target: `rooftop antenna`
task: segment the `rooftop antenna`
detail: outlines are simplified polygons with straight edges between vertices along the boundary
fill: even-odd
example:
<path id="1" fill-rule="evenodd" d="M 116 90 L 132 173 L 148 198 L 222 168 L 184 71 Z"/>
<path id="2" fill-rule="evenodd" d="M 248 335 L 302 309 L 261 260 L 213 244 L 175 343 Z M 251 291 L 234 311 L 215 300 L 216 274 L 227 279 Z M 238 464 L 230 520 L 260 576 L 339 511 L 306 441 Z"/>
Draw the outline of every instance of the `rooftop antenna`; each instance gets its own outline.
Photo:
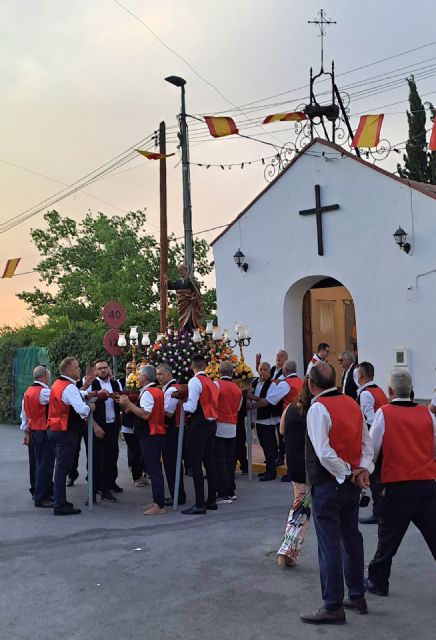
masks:
<path id="1" fill-rule="evenodd" d="M 329 25 L 336 24 L 336 21 L 331 20 L 331 18 L 327 18 L 325 13 L 323 9 L 321 9 L 318 14 L 318 19 L 313 20 L 308 22 L 308 24 L 314 24 L 318 26 L 320 31 L 321 45 L 321 74 L 324 70 L 324 37 L 326 34 L 326 26 Z"/>

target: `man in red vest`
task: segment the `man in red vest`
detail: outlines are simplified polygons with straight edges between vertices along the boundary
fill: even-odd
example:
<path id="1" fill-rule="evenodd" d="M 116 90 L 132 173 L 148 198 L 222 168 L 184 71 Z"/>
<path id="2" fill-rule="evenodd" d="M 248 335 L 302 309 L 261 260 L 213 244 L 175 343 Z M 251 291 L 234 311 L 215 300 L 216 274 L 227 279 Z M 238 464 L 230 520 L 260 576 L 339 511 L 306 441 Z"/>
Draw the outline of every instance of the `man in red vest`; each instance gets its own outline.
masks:
<path id="1" fill-rule="evenodd" d="M 339 393 L 335 385 L 335 371 L 328 363 L 321 362 L 314 365 L 309 372 L 309 388 L 314 397 L 307 416 L 306 467 L 309 482 L 312 486 L 312 510 L 318 541 L 318 549 L 322 594 L 324 606 L 310 613 L 301 615 L 302 622 L 314 624 L 342 624 L 346 622 L 344 607 L 363 613 L 367 613 L 364 582 L 364 563 L 363 540 L 358 525 L 360 489 L 369 486 L 369 475 L 373 470 L 373 451 L 367 428 L 358 405 L 351 397 Z M 344 573 L 349 597 L 344 601 Z"/>
<path id="2" fill-rule="evenodd" d="M 362 414 L 370 431 L 374 419 L 375 413 L 381 406 L 390 403 L 382 389 L 374 383 L 374 366 L 369 362 L 362 362 L 357 368 L 357 378 L 359 386 L 357 392 L 357 401 L 361 408 Z M 359 518 L 359 522 L 363 524 L 376 524 L 378 520 L 378 510 L 380 498 L 380 487 L 378 470 L 377 467 L 370 477 L 370 485 L 373 502 L 372 516 Z"/>
<path id="3" fill-rule="evenodd" d="M 157 368 L 157 377 L 163 393 L 164 397 L 165 420 L 166 430 L 163 453 L 163 459 L 164 467 L 171 498 L 165 500 L 166 506 L 173 506 L 176 473 L 176 468 L 178 445 L 181 400 L 172 395 L 180 391 L 180 386 L 173 377 L 173 372 L 171 366 L 167 363 L 161 363 Z M 186 502 L 186 496 L 184 488 L 183 473 L 183 464 L 180 471 L 179 490 L 177 505 L 184 505 Z"/>
<path id="4" fill-rule="evenodd" d="M 29 433 L 34 448 L 35 462 L 35 507 L 53 508 L 54 504 L 51 498 L 54 462 L 54 453 L 53 448 L 47 436 L 47 427 L 48 405 L 50 397 L 50 386 L 51 375 L 49 369 L 44 365 L 38 365 L 33 371 L 33 383 L 26 391 L 23 398 L 21 416 L 21 428 Z"/>
<path id="5" fill-rule="evenodd" d="M 54 448 L 55 454 L 54 499 L 54 515 L 75 515 L 81 513 L 81 509 L 75 509 L 73 505 L 66 500 L 66 476 L 73 462 L 76 446 L 77 434 L 81 431 L 83 420 L 95 406 L 86 404 L 76 384 L 80 377 L 80 368 L 76 357 L 66 357 L 60 364 L 60 377 L 53 383 L 50 394 L 50 400 L 48 416 L 48 437 Z"/>
<path id="6" fill-rule="evenodd" d="M 216 495 L 215 461 L 214 456 L 214 442 L 216 431 L 216 424 L 218 413 L 218 402 L 219 390 L 210 378 L 204 372 L 206 364 L 203 355 L 193 355 L 191 366 L 195 376 L 188 382 L 188 399 L 183 405 L 185 412 L 190 413 L 190 419 L 187 439 L 191 460 L 196 500 L 196 504 L 181 512 L 187 515 L 195 515 L 206 514 L 206 509 L 217 510 Z M 205 501 L 203 471 L 202 464 L 205 466 L 208 486 L 208 498 L 206 503 Z"/>
<path id="7" fill-rule="evenodd" d="M 436 556 L 436 420 L 426 407 L 418 405 L 411 401 L 412 381 L 410 374 L 402 369 L 393 369 L 388 380 L 388 392 L 392 403 L 381 407 L 377 412 L 371 430 L 371 434 L 376 460 L 381 455 L 381 484 L 383 488 L 381 495 L 378 535 L 378 545 L 374 558 L 369 564 L 366 588 L 369 592 L 382 596 L 387 596 L 389 591 L 389 583 L 392 561 L 411 522 L 420 530 L 435 560 Z"/>
<path id="8" fill-rule="evenodd" d="M 231 503 L 236 500 L 235 469 L 235 456 L 236 428 L 238 413 L 242 403 L 242 392 L 236 383 L 232 381 L 233 371 L 233 363 L 224 360 L 219 366 L 220 380 L 215 382 L 219 390 L 218 405 L 218 416 L 215 440 L 215 463 L 218 499 L 216 503 Z"/>
<path id="9" fill-rule="evenodd" d="M 164 481 L 161 459 L 163 450 L 166 429 L 165 424 L 164 397 L 162 391 L 156 386 L 156 368 L 151 365 L 145 365 L 140 370 L 138 380 L 141 390 L 136 405 L 125 395 L 120 396 L 119 403 L 124 411 L 134 413 L 134 431 L 138 437 L 142 454 L 151 483 L 152 488 L 153 502 L 145 507 L 144 515 L 150 516 L 164 514 L 165 510 Z"/>

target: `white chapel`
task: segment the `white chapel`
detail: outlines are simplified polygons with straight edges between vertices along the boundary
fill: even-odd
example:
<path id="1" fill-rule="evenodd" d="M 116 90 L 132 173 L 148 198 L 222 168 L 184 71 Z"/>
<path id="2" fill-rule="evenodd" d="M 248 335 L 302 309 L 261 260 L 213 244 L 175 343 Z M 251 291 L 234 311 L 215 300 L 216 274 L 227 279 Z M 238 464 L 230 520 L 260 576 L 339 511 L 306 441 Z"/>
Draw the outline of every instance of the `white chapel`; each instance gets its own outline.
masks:
<path id="1" fill-rule="evenodd" d="M 344 350 L 356 351 L 359 361 L 368 360 L 375 365 L 376 382 L 385 388 L 388 371 L 394 366 L 406 366 L 414 379 L 415 398 L 430 399 L 436 380 L 436 186 L 408 181 L 356 157 L 339 146 L 321 139 L 314 139 L 291 162 L 234 220 L 212 243 L 216 270 L 218 315 L 221 328 L 233 328 L 237 321 L 250 325 L 252 340 L 246 351 L 246 359 L 253 366 L 256 352 L 273 364 L 276 351 L 283 346 L 297 363 L 299 375 L 303 375 L 306 363 L 321 341 L 330 344 L 329 362 L 338 370 L 337 354 Z M 234 255 L 239 249 L 245 255 L 246 271 L 235 264 Z M 394 234 L 399 227 L 408 235 L 397 243 Z"/>

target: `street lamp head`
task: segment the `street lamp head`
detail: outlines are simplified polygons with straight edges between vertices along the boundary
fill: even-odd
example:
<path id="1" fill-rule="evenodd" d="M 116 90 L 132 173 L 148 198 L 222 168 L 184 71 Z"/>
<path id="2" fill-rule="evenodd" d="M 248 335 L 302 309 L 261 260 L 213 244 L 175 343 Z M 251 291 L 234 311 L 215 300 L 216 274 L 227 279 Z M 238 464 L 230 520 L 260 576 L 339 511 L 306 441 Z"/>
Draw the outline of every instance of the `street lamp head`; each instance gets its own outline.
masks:
<path id="1" fill-rule="evenodd" d="M 183 87 L 186 83 L 186 82 L 183 78 L 176 76 L 170 76 L 164 79 L 166 81 L 178 87 Z"/>

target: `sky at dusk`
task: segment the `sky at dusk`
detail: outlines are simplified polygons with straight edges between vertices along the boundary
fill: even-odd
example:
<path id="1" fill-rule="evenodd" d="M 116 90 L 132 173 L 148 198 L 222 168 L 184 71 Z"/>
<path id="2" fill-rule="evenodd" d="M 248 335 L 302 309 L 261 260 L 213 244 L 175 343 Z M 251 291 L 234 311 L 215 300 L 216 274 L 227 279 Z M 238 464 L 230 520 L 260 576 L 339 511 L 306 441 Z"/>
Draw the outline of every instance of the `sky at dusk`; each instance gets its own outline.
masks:
<path id="1" fill-rule="evenodd" d="M 320 42 L 315 26 L 309 24 L 321 7 L 319 0 L 244 0 L 215 2 L 195 0 L 120 0 L 121 4 L 143 21 L 147 27 L 112 0 L 0 0 L 0 75 L 2 91 L 2 117 L 0 121 L 0 224 L 27 210 L 151 135 L 163 119 L 168 127 L 167 150 L 177 154 L 168 160 L 168 227 L 178 235 L 183 235 L 181 175 L 176 139 L 177 114 L 180 108 L 180 91 L 163 80 L 167 75 L 180 75 L 186 79 L 187 112 L 198 117 L 219 111 L 232 116 L 242 128 L 251 120 L 253 125 L 245 133 L 279 146 L 295 138 L 292 122 L 257 126 L 267 114 L 293 110 L 308 98 L 309 67 L 320 68 Z M 351 87 L 351 127 L 356 129 L 360 113 L 385 113 L 382 135 L 397 144 L 407 139 L 407 84 L 390 85 L 416 71 L 418 88 L 423 99 L 436 103 L 436 41 L 436 2 L 427 0 L 406 3 L 395 0 L 368 0 L 364 3 L 347 0 L 331 0 L 322 7 L 337 24 L 328 28 L 325 44 L 325 67 L 334 59 L 339 89 L 364 80 L 366 85 Z M 274 147 L 235 136 L 216 140 L 209 136 L 205 124 L 189 121 L 191 163 L 237 165 L 230 169 L 191 166 L 193 232 L 229 223 L 266 184 L 262 162 L 248 163 L 274 154 Z M 80 220 L 88 210 L 112 215 L 147 208 L 149 233 L 157 234 L 159 222 L 158 163 L 138 158 L 54 206 L 62 214 Z M 18 273 L 32 271 L 39 259 L 28 232 L 43 225 L 43 211 L 22 224 L 0 234 L 1 270 L 8 258 L 22 257 Z M 32 316 L 14 294 L 38 285 L 37 272 L 0 281 L 0 325 L 24 324 Z M 381 166 L 392 171 L 401 157 L 393 152 Z M 386 61 L 349 73 L 345 72 L 391 57 Z M 219 232 L 209 231 L 201 236 L 211 241 Z M 162 44 L 155 36 L 184 58 L 185 62 Z M 368 87 L 380 88 L 368 96 Z M 417 48 L 404 56 L 397 54 Z"/>

